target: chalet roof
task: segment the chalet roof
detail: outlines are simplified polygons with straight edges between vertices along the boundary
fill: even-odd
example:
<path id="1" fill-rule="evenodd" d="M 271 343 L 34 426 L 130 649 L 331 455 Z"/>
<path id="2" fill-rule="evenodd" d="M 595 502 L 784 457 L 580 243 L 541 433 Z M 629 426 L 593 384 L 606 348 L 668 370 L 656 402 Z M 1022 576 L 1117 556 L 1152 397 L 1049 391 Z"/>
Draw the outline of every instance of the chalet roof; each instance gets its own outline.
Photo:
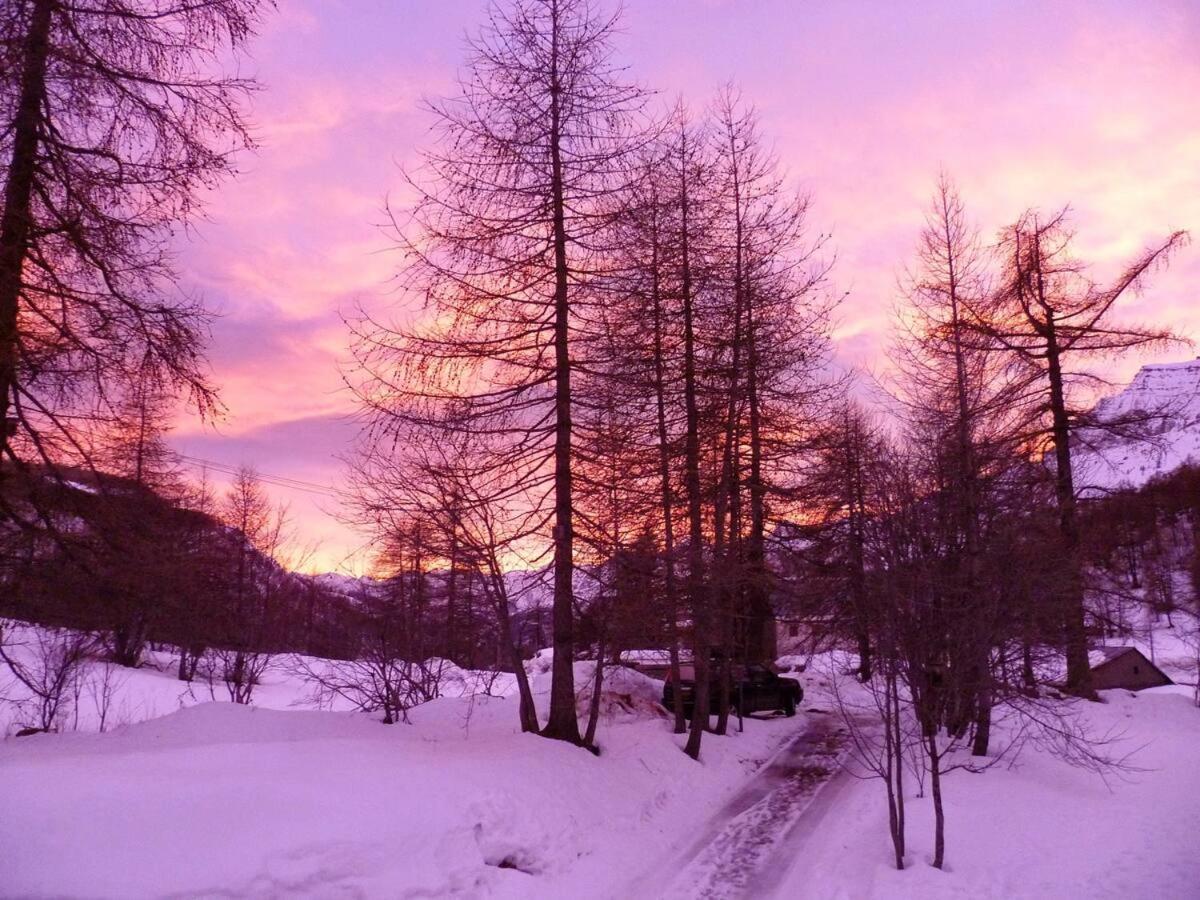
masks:
<path id="1" fill-rule="evenodd" d="M 648 648 L 621 651 L 620 662 L 633 668 L 649 667 L 660 667 L 670 665 L 670 653 L 668 649 Z M 681 648 L 679 655 L 680 663 L 687 665 L 691 664 L 691 652 Z"/>
<path id="2" fill-rule="evenodd" d="M 1169 684 L 1174 682 L 1135 646 L 1104 646 L 1092 648 L 1089 652 L 1089 667 L 1095 670 L 1131 653 L 1137 655 L 1143 664 L 1161 675 Z"/>
<path id="3" fill-rule="evenodd" d="M 665 649 L 634 649 L 622 651 L 621 656 L 623 662 L 644 665 L 664 665 L 670 663 L 670 651 Z"/>

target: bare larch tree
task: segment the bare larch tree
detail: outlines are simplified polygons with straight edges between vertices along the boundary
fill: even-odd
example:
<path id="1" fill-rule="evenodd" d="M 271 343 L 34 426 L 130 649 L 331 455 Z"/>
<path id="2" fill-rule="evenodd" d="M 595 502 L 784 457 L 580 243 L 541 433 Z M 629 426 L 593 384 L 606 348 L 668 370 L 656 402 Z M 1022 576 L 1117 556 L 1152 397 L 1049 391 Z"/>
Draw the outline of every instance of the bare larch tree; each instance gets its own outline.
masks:
<path id="1" fill-rule="evenodd" d="M 1034 412 L 1032 440 L 1053 460 L 1065 580 L 1060 599 L 1067 667 L 1067 689 L 1081 696 L 1094 697 L 1088 655 L 1076 488 L 1072 463 L 1072 443 L 1083 414 L 1072 406 L 1104 382 L 1085 367 L 1089 361 L 1137 349 L 1155 349 L 1176 339 L 1169 330 L 1121 323 L 1115 312 L 1119 300 L 1140 288 L 1154 268 L 1163 265 L 1188 236 L 1179 231 L 1137 256 L 1111 285 L 1100 285 L 1088 276 L 1086 267 L 1072 254 L 1067 209 L 1048 216 L 1030 210 L 1001 232 L 998 249 L 1005 269 L 996 290 L 968 308 L 972 324 L 984 338 L 983 345 L 1010 356 L 1027 370 L 1028 398 Z M 1086 423 L 1120 429 L 1123 423 Z"/>
<path id="2" fill-rule="evenodd" d="M 372 325 L 360 329 L 360 395 L 374 415 L 374 437 L 385 440 L 411 426 L 504 435 L 477 464 L 493 478 L 502 472 L 541 511 L 553 558 L 553 680 L 546 736 L 579 743 L 573 672 L 574 643 L 573 412 L 573 373 L 587 362 L 589 286 L 602 263 L 612 197 L 627 177 L 643 92 L 627 84 L 611 56 L 616 18 L 586 0 L 521 0 L 492 6 L 489 25 L 469 43 L 469 57 L 458 96 L 431 104 L 441 141 L 425 154 L 423 170 L 410 178 L 418 202 L 396 225 L 408 262 L 401 277 L 412 295 L 424 298 L 431 314 L 403 330 Z"/>
<path id="3" fill-rule="evenodd" d="M 78 433 L 92 421 L 114 418 L 113 400 L 125 383 L 147 376 L 169 391 L 186 393 L 204 413 L 216 400 L 201 363 L 207 316 L 202 307 L 175 287 L 171 251 L 174 228 L 188 223 L 201 192 L 232 171 L 234 152 L 250 143 L 240 104 L 254 83 L 220 73 L 220 61 L 247 41 L 267 0 L 17 0 L 0 9 L 0 175 L 3 204 L 0 220 L 0 473 L 33 460 L 50 463 L 65 457 L 91 464 Z"/>

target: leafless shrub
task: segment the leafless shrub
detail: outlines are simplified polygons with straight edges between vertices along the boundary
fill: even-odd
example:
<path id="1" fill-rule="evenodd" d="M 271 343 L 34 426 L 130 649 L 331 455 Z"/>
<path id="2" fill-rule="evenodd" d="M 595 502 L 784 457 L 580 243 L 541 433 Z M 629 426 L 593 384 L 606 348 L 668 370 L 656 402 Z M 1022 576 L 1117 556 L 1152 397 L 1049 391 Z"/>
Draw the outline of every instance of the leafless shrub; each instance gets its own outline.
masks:
<path id="1" fill-rule="evenodd" d="M 407 709 L 438 697 L 446 662 L 440 659 L 421 662 L 412 662 L 384 652 L 373 652 L 354 660 L 313 660 L 303 657 L 296 657 L 295 671 L 311 686 L 311 699 L 316 705 L 328 708 L 338 701 L 344 701 L 357 711 L 383 714 L 383 723 L 408 722 Z"/>
<path id="2" fill-rule="evenodd" d="M 116 666 L 108 662 L 100 664 L 97 670 L 93 670 L 85 682 L 85 690 L 91 702 L 96 718 L 97 730 L 102 733 L 107 730 L 114 700 L 117 694 L 128 679 L 118 671 Z"/>
<path id="3" fill-rule="evenodd" d="M 214 648 L 207 651 L 206 656 L 208 661 L 206 667 L 210 685 L 215 677 L 224 683 L 230 701 L 240 704 L 250 704 L 256 687 L 261 684 L 262 678 L 272 665 L 273 654 L 237 649 Z"/>
<path id="4" fill-rule="evenodd" d="M 72 711 L 74 706 L 73 691 L 94 647 L 94 637 L 88 634 L 64 629 L 37 628 L 29 630 L 21 642 L 9 642 L 0 626 L 0 657 L 25 695 L 11 701 L 19 717 L 17 725 L 44 731 L 55 731 Z M 19 646 L 24 652 L 15 652 Z"/>
<path id="5" fill-rule="evenodd" d="M 844 690 L 837 667 L 831 666 L 829 682 L 835 707 L 849 734 L 850 764 L 848 771 L 857 777 L 882 779 L 886 787 L 889 819 L 889 832 L 892 840 L 896 869 L 904 869 L 906 848 L 904 771 L 906 758 L 917 741 L 910 716 L 903 716 L 900 694 L 900 684 L 894 661 L 886 660 L 863 685 L 857 699 Z"/>
<path id="6" fill-rule="evenodd" d="M 1006 700 L 1007 718 L 1012 724 L 1011 760 L 1015 763 L 1024 747 L 1031 747 L 1048 754 L 1072 766 L 1097 775 L 1107 784 L 1109 777 L 1130 775 L 1140 771 L 1131 761 L 1141 747 L 1121 748 L 1125 734 L 1115 729 L 1099 732 L 1092 728 L 1081 713 L 1081 700 L 1071 697 L 1017 695 Z"/>

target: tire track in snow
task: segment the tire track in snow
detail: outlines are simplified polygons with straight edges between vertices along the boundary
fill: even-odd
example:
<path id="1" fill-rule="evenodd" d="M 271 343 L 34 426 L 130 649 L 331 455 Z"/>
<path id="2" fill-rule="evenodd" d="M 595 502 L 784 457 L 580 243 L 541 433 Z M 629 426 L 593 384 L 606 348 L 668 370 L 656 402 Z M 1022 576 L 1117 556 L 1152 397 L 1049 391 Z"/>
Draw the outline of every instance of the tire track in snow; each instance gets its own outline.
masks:
<path id="1" fill-rule="evenodd" d="M 678 861 L 682 866 L 661 896 L 675 900 L 726 900 L 746 896 L 748 886 L 756 881 L 761 869 L 790 832 L 793 825 L 813 801 L 819 791 L 841 769 L 846 730 L 829 717 L 823 717 L 799 735 L 723 808 L 717 819 L 717 824 Z"/>

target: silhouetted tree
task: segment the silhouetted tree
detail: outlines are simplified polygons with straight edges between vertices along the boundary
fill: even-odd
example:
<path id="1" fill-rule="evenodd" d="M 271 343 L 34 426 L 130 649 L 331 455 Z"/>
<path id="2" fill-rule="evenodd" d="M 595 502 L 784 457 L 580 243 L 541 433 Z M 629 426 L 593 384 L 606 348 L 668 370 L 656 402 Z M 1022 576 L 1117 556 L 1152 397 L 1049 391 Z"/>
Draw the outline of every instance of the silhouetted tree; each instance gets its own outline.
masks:
<path id="1" fill-rule="evenodd" d="M 523 485 L 531 501 L 543 510 L 553 554 L 554 600 L 553 608 L 554 654 L 550 712 L 544 735 L 578 743 L 573 676 L 574 637 L 573 372 L 586 362 L 588 287 L 604 258 L 603 247 L 613 197 L 627 179 L 634 121 L 642 104 L 642 92 L 626 84 L 611 57 L 616 18 L 586 0 L 517 0 L 492 6 L 489 24 L 473 41 L 459 96 L 432 104 L 442 141 L 425 155 L 425 171 L 411 182 L 420 199 L 397 228 L 409 259 L 404 282 L 429 303 L 433 315 L 400 335 L 381 328 L 361 348 L 365 401 L 376 413 L 377 433 L 403 430 L 404 423 L 436 424 L 447 431 L 473 430 L 505 435 L 490 458 L 477 460 L 482 471 L 506 471 L 510 483 Z"/>
<path id="2" fill-rule="evenodd" d="M 216 401 L 200 362 L 207 318 L 201 305 L 177 292 L 169 247 L 173 229 L 189 220 L 203 191 L 232 170 L 232 152 L 250 143 L 240 107 L 252 81 L 214 72 L 223 55 L 246 44 L 265 0 L 122 0 L 70 3 L 59 0 L 20 0 L 0 9 L 0 43 L 5 49 L 0 75 L 0 155 L 3 207 L 0 217 L 0 424 L 0 477 L 31 460 L 89 462 L 86 434 L 89 421 L 113 419 L 123 387 L 147 378 L 157 389 L 186 393 L 203 413 Z"/>
<path id="3" fill-rule="evenodd" d="M 1146 412 L 1116 420 L 1097 420 L 1078 408 L 1080 390 L 1103 382 L 1085 367 L 1088 360 L 1113 357 L 1133 349 L 1152 349 L 1176 340 L 1170 330 L 1121 324 L 1114 313 L 1117 302 L 1142 287 L 1148 275 L 1187 239 L 1180 231 L 1138 256 L 1111 285 L 1101 286 L 1087 275 L 1086 267 L 1073 256 L 1065 209 L 1048 217 L 1030 210 L 1001 232 L 998 249 L 1004 269 L 996 289 L 977 301 L 964 298 L 972 324 L 983 338 L 979 345 L 991 352 L 1009 355 L 1024 370 L 1025 396 L 1032 408 L 1035 427 L 1030 439 L 1053 460 L 1064 578 L 1059 599 L 1067 664 L 1067 688 L 1080 696 L 1093 697 L 1088 654 L 1076 487 L 1072 462 L 1073 441 L 1082 424 L 1110 431 L 1130 431 L 1147 420 Z"/>

